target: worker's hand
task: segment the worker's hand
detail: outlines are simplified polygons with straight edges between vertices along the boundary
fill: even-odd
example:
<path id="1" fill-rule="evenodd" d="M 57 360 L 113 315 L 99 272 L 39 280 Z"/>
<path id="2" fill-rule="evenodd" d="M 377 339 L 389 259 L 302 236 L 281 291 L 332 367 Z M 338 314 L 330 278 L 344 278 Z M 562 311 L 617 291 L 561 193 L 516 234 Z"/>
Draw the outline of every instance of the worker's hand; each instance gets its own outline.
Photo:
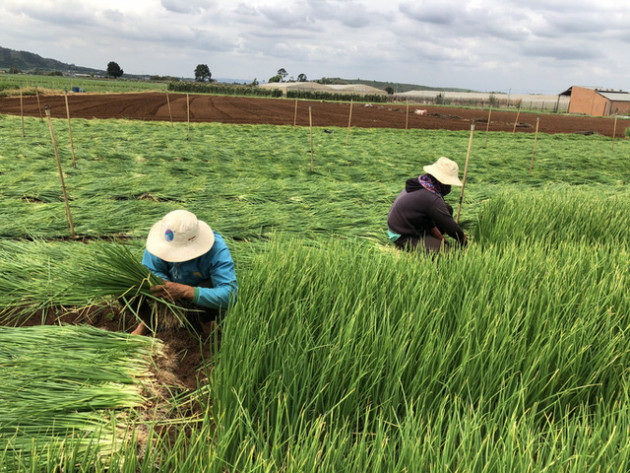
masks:
<path id="1" fill-rule="evenodd" d="M 163 285 L 157 285 L 150 288 L 153 295 L 157 297 L 161 297 L 171 301 L 176 301 L 180 299 L 186 299 L 193 300 L 195 291 L 194 287 L 169 281 L 165 281 Z"/>

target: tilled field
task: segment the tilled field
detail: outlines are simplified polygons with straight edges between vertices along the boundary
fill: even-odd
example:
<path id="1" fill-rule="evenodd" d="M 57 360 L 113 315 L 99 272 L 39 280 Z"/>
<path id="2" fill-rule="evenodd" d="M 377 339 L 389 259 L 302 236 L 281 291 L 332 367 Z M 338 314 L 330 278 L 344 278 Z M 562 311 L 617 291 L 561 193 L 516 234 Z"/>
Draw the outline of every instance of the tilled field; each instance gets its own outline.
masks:
<path id="1" fill-rule="evenodd" d="M 202 95 L 190 95 L 190 122 L 217 122 L 239 124 L 259 124 L 290 125 L 309 126 L 309 106 L 311 109 L 313 127 L 347 127 L 349 119 L 350 105 L 346 103 L 311 101 L 298 101 L 296 114 L 294 100 Z M 518 112 L 492 111 L 488 127 L 488 112 L 484 110 L 415 105 L 409 107 L 409 115 L 405 105 L 355 103 L 352 108 L 351 126 L 369 128 L 428 129 L 469 130 L 472 119 L 476 121 L 478 131 L 513 131 Z M 135 93 L 131 94 L 74 94 L 69 97 L 71 116 L 75 118 L 124 119 L 170 121 L 187 121 L 186 95 L 182 94 L 169 94 L 170 112 L 166 94 L 152 93 Z M 539 128 L 540 133 L 564 133 L 599 134 L 612 137 L 614 124 L 610 117 L 592 117 L 526 113 L 522 112 L 518 117 L 516 132 L 535 132 L 537 117 L 540 117 Z M 53 117 L 66 118 L 65 104 L 63 95 L 40 95 L 39 107 L 35 96 L 23 97 L 24 114 L 28 116 L 41 116 L 45 105 L 49 106 Z M 20 115 L 20 101 L 18 97 L 0 97 L 0 113 Z M 630 119 L 618 119 L 616 137 L 623 137 L 624 129 L 630 126 Z M 423 115 L 413 112 L 425 110 Z"/>

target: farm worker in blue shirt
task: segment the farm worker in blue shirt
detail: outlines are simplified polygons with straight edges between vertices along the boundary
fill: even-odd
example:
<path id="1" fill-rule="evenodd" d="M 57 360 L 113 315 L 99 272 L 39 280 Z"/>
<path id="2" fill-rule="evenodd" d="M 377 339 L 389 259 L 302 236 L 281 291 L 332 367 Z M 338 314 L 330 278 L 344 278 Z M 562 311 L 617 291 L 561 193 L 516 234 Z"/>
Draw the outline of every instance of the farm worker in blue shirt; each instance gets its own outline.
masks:
<path id="1" fill-rule="evenodd" d="M 152 273 L 164 280 L 163 284 L 151 287 L 151 291 L 155 296 L 178 302 L 183 307 L 203 310 L 201 324 L 204 330 L 224 311 L 236 301 L 238 287 L 234 264 L 229 250 L 222 236 L 203 221 L 199 220 L 193 213 L 185 210 L 176 210 L 169 213 L 152 226 L 146 241 L 146 247 L 142 262 Z M 140 335 L 146 333 L 147 327 L 143 322 L 131 333 Z"/>

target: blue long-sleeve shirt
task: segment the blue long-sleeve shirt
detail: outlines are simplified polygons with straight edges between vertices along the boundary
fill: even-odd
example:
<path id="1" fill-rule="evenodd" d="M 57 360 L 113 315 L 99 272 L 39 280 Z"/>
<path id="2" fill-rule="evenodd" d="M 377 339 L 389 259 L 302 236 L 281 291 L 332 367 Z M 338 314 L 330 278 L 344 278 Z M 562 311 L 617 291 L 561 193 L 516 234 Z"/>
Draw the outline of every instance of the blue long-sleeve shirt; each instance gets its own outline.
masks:
<path id="1" fill-rule="evenodd" d="M 215 241 L 212 247 L 207 253 L 191 260 L 175 263 L 165 261 L 145 249 L 142 262 L 153 274 L 165 280 L 191 286 L 195 288 L 193 303 L 200 306 L 216 309 L 225 309 L 236 301 L 238 288 L 234 264 L 229 250 L 224 240 L 220 234 L 214 231 Z M 209 281 L 212 287 L 206 287 Z"/>

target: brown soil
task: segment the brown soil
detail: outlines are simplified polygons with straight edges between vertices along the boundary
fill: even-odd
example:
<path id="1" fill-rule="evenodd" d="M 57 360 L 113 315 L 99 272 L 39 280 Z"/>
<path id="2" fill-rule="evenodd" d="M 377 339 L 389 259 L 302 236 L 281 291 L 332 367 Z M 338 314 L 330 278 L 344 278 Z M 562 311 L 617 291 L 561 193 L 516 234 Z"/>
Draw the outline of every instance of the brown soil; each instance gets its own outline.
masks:
<path id="1" fill-rule="evenodd" d="M 421 129 L 469 130 L 471 121 L 475 119 L 477 131 L 486 131 L 489 112 L 483 110 L 419 105 L 410 106 L 408 118 L 405 105 L 355 103 L 352 110 L 352 126 L 368 128 L 403 128 Z M 190 95 L 190 121 L 195 122 L 214 122 L 246 124 L 294 125 L 295 101 L 291 100 L 204 95 Z M 74 94 L 68 97 L 71 116 L 76 118 L 125 119 L 169 121 L 170 117 L 165 93 L 130 93 L 126 94 Z M 592 117 L 572 115 L 537 114 L 522 112 L 518 117 L 516 132 L 535 132 L 537 117 L 540 117 L 539 128 L 540 133 L 564 133 L 597 134 L 612 136 L 614 123 L 610 117 Z M 350 105 L 346 103 L 311 101 L 299 101 L 296 122 L 297 126 L 309 126 L 308 106 L 312 108 L 313 127 L 347 127 Z M 24 97 L 24 115 L 38 117 L 44 114 L 43 107 L 49 105 L 52 117 L 66 118 L 65 101 L 63 95 L 40 95 L 41 111 L 34 96 Z M 491 112 L 489 131 L 512 131 L 518 113 L 495 110 Z M 186 121 L 186 95 L 173 93 L 169 95 L 172 119 L 179 122 Z M 19 97 L 0 97 L 0 113 L 16 115 L 21 114 Z M 616 137 L 622 138 L 626 127 L 630 127 L 630 119 L 618 119 Z M 415 110 L 427 110 L 424 115 L 415 114 Z"/>

